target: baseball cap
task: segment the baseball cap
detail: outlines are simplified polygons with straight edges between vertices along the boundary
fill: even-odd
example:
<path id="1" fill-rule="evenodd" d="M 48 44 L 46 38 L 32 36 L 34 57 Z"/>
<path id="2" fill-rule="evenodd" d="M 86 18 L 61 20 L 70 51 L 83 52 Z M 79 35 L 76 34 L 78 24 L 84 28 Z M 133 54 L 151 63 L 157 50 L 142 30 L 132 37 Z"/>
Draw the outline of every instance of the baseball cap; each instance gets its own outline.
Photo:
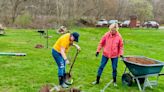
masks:
<path id="1" fill-rule="evenodd" d="M 79 33 L 75 32 L 73 32 L 72 35 L 74 37 L 74 41 L 78 42 L 79 40 L 79 35 L 80 37 Z"/>

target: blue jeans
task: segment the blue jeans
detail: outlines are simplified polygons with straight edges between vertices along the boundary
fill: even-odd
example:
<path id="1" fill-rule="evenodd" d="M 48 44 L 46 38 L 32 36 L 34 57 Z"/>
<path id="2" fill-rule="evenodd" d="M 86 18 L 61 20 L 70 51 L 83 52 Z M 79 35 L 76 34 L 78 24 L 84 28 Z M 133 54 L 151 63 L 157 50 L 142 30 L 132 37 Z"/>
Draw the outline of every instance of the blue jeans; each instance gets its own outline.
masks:
<path id="1" fill-rule="evenodd" d="M 102 57 L 101 64 L 99 67 L 97 76 L 101 76 L 101 75 L 106 64 L 107 64 L 108 58 L 103 55 Z M 114 58 L 111 58 L 112 63 L 112 67 L 113 73 L 112 71 L 113 79 L 115 77 L 116 79 L 117 73 L 117 69 L 118 57 Z"/>
<path id="2" fill-rule="evenodd" d="M 58 76 L 64 76 L 65 72 L 65 61 L 60 53 L 53 49 L 52 50 L 52 55 L 56 62 L 58 66 Z"/>

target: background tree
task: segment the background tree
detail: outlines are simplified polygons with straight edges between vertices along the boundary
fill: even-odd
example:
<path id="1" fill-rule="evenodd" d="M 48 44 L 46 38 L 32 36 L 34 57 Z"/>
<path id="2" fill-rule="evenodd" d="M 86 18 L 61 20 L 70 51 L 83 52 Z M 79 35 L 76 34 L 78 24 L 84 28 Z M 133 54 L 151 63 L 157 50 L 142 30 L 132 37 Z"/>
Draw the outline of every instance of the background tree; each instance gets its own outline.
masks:
<path id="1" fill-rule="evenodd" d="M 125 20 L 129 19 L 129 16 L 134 14 L 138 16 L 138 20 L 143 21 L 151 20 L 155 20 L 161 23 L 164 23 L 164 10 L 163 12 L 164 6 L 164 0 L 0 0 L 0 22 L 6 25 L 7 26 L 16 26 L 14 25 L 21 26 L 23 22 L 23 27 L 42 28 L 43 26 L 46 27 L 57 27 L 61 25 L 67 25 L 65 26 L 73 25 L 79 20 L 83 19 L 83 20 L 87 21 L 92 24 L 94 24 L 97 20 L 102 19 L 106 19 L 108 20 L 113 19 L 117 19 L 122 21 Z M 23 18 L 28 18 L 25 20 L 30 20 L 31 22 L 27 21 L 27 23 L 26 24 Z"/>

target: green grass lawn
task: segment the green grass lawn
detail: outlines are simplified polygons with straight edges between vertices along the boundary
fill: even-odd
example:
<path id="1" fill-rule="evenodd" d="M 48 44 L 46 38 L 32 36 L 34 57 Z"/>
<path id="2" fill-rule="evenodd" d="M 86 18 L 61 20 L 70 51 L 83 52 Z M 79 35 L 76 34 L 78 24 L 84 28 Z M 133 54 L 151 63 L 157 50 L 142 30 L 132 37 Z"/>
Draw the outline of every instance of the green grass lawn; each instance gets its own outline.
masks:
<path id="1" fill-rule="evenodd" d="M 53 85 L 58 84 L 57 71 L 57 66 L 53 59 L 51 55 L 51 49 L 54 43 L 60 35 L 56 34 L 54 30 L 49 30 L 49 35 L 54 36 L 49 39 L 49 48 L 38 49 L 34 48 L 36 44 L 41 44 L 45 45 L 47 41 L 43 38 L 44 37 L 40 38 L 39 33 L 35 32 L 38 30 L 22 29 L 6 29 L 6 36 L 0 36 L 0 52 L 23 52 L 28 54 L 24 57 L 8 56 L 0 56 L 0 92 L 38 92 L 41 86 L 47 84 L 51 84 Z M 89 92 L 99 92 L 112 78 L 112 70 L 110 61 L 109 61 L 103 72 L 101 79 L 101 83 L 98 85 L 93 85 L 91 84 L 95 79 L 98 67 L 100 63 L 101 55 L 97 58 L 95 56 L 96 49 L 99 41 L 105 32 L 107 32 L 107 28 L 72 28 L 71 31 L 76 31 L 80 33 L 80 39 L 79 44 L 81 47 L 81 51 L 78 57 L 72 72 L 73 73 L 74 83 L 72 86 L 76 87 L 80 86 L 82 91 Z M 124 55 L 135 55 L 144 56 L 156 59 L 164 62 L 164 30 L 148 29 L 120 29 L 120 33 L 121 33 L 124 40 Z M 112 85 L 106 89 L 106 92 L 138 92 L 138 88 L 136 84 L 131 87 L 122 86 L 121 79 L 125 66 L 123 62 L 119 59 L 118 68 L 118 75 L 117 79 L 118 87 L 114 87 Z M 164 76 L 160 76 L 158 83 L 160 84 L 152 89 L 146 87 L 146 92 L 163 92 L 164 82 Z M 161 73 L 164 72 L 162 69 Z M 69 66 L 67 66 L 68 71 Z M 76 51 L 71 51 L 74 52 Z"/>

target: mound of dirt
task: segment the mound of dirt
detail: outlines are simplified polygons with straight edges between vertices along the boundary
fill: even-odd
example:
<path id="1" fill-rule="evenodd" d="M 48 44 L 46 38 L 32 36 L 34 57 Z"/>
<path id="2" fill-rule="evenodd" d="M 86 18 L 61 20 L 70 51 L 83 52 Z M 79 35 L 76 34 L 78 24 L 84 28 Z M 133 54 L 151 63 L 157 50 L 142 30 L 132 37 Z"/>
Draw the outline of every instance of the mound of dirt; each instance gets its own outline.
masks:
<path id="1" fill-rule="evenodd" d="M 152 60 L 151 60 L 144 58 L 131 57 L 127 57 L 126 59 L 127 61 L 136 63 L 149 65 L 150 64 L 157 64 Z"/>
<path id="2" fill-rule="evenodd" d="M 76 88 L 72 88 L 68 91 L 71 92 L 80 92 L 82 91 Z"/>
<path id="3" fill-rule="evenodd" d="M 37 48 L 44 48 L 44 46 L 40 44 L 38 44 L 34 47 Z"/>
<path id="4" fill-rule="evenodd" d="M 76 88 L 71 88 L 69 89 L 63 89 L 57 90 L 54 92 L 81 92 L 81 90 Z M 50 86 L 48 85 L 44 85 L 44 87 L 43 85 L 39 91 L 40 92 L 53 92 L 55 91 L 50 91 Z"/>
<path id="5" fill-rule="evenodd" d="M 44 85 L 40 90 L 39 92 L 50 92 L 50 90 L 48 89 L 50 89 L 49 85 Z"/>

